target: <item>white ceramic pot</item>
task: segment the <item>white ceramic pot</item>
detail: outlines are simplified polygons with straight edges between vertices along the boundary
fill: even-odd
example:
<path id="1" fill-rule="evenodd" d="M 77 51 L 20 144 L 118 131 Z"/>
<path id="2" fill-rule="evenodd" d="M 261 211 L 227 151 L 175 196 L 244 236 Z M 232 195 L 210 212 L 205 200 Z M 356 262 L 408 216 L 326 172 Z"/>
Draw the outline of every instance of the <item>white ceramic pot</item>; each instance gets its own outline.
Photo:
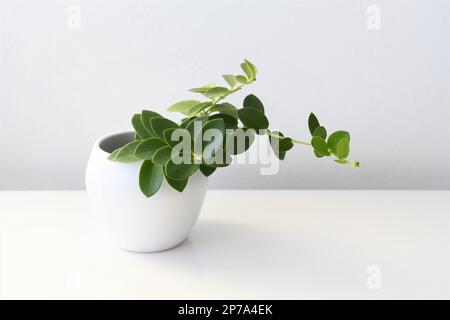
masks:
<path id="1" fill-rule="evenodd" d="M 208 180 L 199 170 L 190 178 L 185 190 L 181 193 L 173 189 L 164 180 L 160 190 L 150 198 L 145 197 L 140 190 L 138 180 L 140 167 L 142 162 L 128 163 L 113 162 L 107 159 L 110 153 L 117 148 L 124 145 L 133 139 L 133 132 L 121 132 L 108 135 L 96 141 L 91 153 L 86 172 L 86 188 L 97 219 L 115 245 L 124 249 L 137 252 L 153 252 L 169 249 L 176 246 L 185 240 L 196 221 L 200 212 L 207 188 Z"/>

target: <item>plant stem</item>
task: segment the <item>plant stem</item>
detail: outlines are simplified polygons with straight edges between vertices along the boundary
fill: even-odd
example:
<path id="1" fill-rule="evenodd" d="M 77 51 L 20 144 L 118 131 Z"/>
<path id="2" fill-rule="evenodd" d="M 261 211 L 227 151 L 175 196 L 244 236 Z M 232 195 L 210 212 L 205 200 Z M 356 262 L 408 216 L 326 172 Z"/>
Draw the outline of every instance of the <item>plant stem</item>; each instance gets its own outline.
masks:
<path id="1" fill-rule="evenodd" d="M 271 136 L 279 139 L 286 138 L 286 137 L 281 136 L 277 134 L 273 133 L 268 130 L 266 130 L 266 134 L 269 136 Z M 290 138 L 292 141 L 293 142 L 298 144 L 311 146 L 311 143 Z"/>
<path id="2" fill-rule="evenodd" d="M 231 90 L 227 93 L 224 95 L 220 97 L 215 101 L 212 103 L 215 104 L 227 97 L 229 95 L 230 95 L 235 92 L 241 90 L 244 85 L 245 84 L 242 84 L 238 86 Z"/>
<path id="3" fill-rule="evenodd" d="M 248 81 L 250 82 L 245 83 L 241 83 L 241 84 L 228 91 L 227 93 L 220 97 L 216 100 L 212 99 L 212 105 L 201 112 L 204 112 L 207 116 L 210 112 L 211 107 L 212 108 L 219 102 L 228 96 L 242 89 L 243 86 L 246 85 L 253 83 L 256 79 L 252 79 Z"/>
<path id="4" fill-rule="evenodd" d="M 360 166 L 360 165 L 359 161 L 356 161 L 352 162 L 345 159 L 343 160 L 344 162 L 343 164 L 347 165 L 354 168 L 359 168 Z"/>
<path id="5" fill-rule="evenodd" d="M 340 163 L 355 168 L 359 168 L 360 166 L 360 165 L 359 161 L 352 161 L 354 162 L 349 161 L 346 159 L 339 159 Z M 281 139 L 282 138 L 287 138 L 271 132 L 267 129 L 265 133 L 269 136 L 270 136 Z M 290 138 L 292 142 L 303 145 L 306 145 L 311 146 L 311 143 L 303 141 L 297 140 Z"/>
<path id="6" fill-rule="evenodd" d="M 231 90 L 226 94 L 220 97 L 216 100 L 212 100 L 212 105 L 202 111 L 207 115 L 210 113 L 210 109 L 212 108 L 219 102 L 225 98 L 229 95 L 237 91 L 241 90 L 244 84 L 242 84 L 238 86 Z"/>

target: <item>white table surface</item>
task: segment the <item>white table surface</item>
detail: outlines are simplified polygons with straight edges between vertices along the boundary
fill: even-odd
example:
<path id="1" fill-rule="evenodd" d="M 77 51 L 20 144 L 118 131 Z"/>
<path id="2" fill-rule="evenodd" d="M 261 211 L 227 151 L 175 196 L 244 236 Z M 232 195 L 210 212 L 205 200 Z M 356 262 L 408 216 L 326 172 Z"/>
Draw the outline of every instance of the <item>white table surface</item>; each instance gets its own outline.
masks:
<path id="1" fill-rule="evenodd" d="M 0 192 L 0 298 L 105 298 L 170 299 L 217 299 L 374 298 L 450 298 L 450 191 L 208 191 L 200 217 L 188 240 L 177 248 L 164 252 L 149 254 L 136 254 L 118 249 L 106 243 L 94 224 L 86 193 L 82 191 L 42 191 L 38 192 Z M 368 279 L 380 287 L 367 286 Z"/>

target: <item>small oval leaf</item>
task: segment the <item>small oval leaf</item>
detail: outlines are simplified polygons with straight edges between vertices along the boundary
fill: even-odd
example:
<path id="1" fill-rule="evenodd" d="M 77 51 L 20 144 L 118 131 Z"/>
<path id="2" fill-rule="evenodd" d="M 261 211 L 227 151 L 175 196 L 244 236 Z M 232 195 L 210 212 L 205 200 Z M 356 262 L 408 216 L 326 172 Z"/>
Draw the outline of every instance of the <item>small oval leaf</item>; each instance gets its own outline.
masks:
<path id="1" fill-rule="evenodd" d="M 163 178 L 163 171 L 161 166 L 156 165 L 150 161 L 146 159 L 143 163 L 140 170 L 139 178 L 139 182 L 140 188 L 146 197 L 150 197 L 156 193 L 160 189 Z"/>
<path id="2" fill-rule="evenodd" d="M 166 173 L 170 178 L 175 179 L 181 180 L 182 179 L 187 179 L 196 172 L 199 167 L 199 164 L 191 163 L 185 163 L 175 164 L 171 158 L 167 163 L 166 166 Z"/>
<path id="3" fill-rule="evenodd" d="M 197 105 L 201 102 L 200 101 L 194 100 L 184 100 L 186 101 L 181 101 L 174 104 L 170 106 L 167 110 L 167 111 L 174 112 L 179 112 L 183 114 L 188 115 L 189 110 L 195 105 Z"/>
<path id="4" fill-rule="evenodd" d="M 227 83 L 228 83 L 231 88 L 234 88 L 236 86 L 237 82 L 236 77 L 235 75 L 227 74 L 225 75 L 223 75 L 223 77 Z"/>
<path id="5" fill-rule="evenodd" d="M 215 99 L 220 97 L 224 95 L 229 92 L 229 89 L 228 89 L 224 87 L 214 87 L 209 89 L 203 94 L 207 97 L 211 99 Z"/>
<path id="6" fill-rule="evenodd" d="M 212 103 L 210 102 L 204 102 L 197 104 L 191 107 L 188 112 L 187 116 L 190 118 L 195 116 L 200 112 L 206 108 L 212 105 Z"/>
<path id="7" fill-rule="evenodd" d="M 319 136 L 323 138 L 324 139 L 326 139 L 327 135 L 327 131 L 326 130 L 323 126 L 320 126 L 316 128 L 313 133 L 313 136 Z"/>
<path id="8" fill-rule="evenodd" d="M 250 128 L 256 130 L 267 129 L 269 125 L 269 122 L 266 116 L 260 111 L 254 108 L 250 107 L 246 107 L 238 110 L 238 114 L 239 118 L 244 125 L 248 128 Z"/>
<path id="9" fill-rule="evenodd" d="M 209 109 L 212 112 L 218 112 L 222 114 L 225 114 L 232 117 L 236 119 L 238 119 L 238 115 L 237 108 L 231 104 L 229 103 L 220 103 L 222 104 L 217 104 L 213 107 Z"/>
<path id="10" fill-rule="evenodd" d="M 251 94 L 247 96 L 246 96 L 243 102 L 244 109 L 246 107 L 251 107 L 256 109 L 264 113 L 264 106 L 260 99 L 255 96 L 256 95 Z"/>
<path id="11" fill-rule="evenodd" d="M 209 90 L 211 88 L 216 86 L 215 84 L 211 83 L 207 84 L 206 84 L 201 87 L 193 88 L 189 90 L 189 91 L 197 93 L 202 93 L 202 94 Z"/>
<path id="12" fill-rule="evenodd" d="M 185 189 L 186 185 L 187 187 L 188 179 L 173 179 L 167 176 L 167 174 L 165 174 L 166 180 L 170 186 L 174 189 L 179 192 L 181 192 Z"/>
<path id="13" fill-rule="evenodd" d="M 254 79 L 255 78 L 256 78 L 257 73 L 257 69 L 255 65 L 251 62 L 248 60 L 244 59 L 245 62 L 252 71 Z"/>
<path id="14" fill-rule="evenodd" d="M 242 75 L 237 75 L 236 78 L 237 81 L 243 84 L 244 84 L 248 83 L 248 79 L 244 76 Z"/>
<path id="15" fill-rule="evenodd" d="M 270 143 L 275 155 L 281 160 L 285 160 L 286 152 L 290 150 L 293 146 L 293 144 L 292 139 L 288 137 L 284 137 L 284 136 L 281 132 L 277 131 L 274 131 L 271 133 L 277 136 L 269 135 L 269 139 Z"/>
<path id="16" fill-rule="evenodd" d="M 156 136 L 151 127 L 150 122 L 151 118 L 159 117 L 163 117 L 158 113 L 153 111 L 147 110 L 143 110 L 141 114 L 141 119 L 142 123 L 145 128 L 152 136 Z"/>
<path id="17" fill-rule="evenodd" d="M 143 123 L 141 114 L 134 114 L 131 121 L 132 121 L 132 124 L 135 131 L 142 139 L 150 138 L 152 136 L 150 132 L 145 128 Z"/>
<path id="18" fill-rule="evenodd" d="M 335 154 L 336 154 L 337 150 L 337 146 L 339 142 L 340 141 L 345 138 L 350 142 L 350 135 L 348 132 L 344 131 L 337 131 L 333 133 L 328 137 L 327 144 L 330 150 Z"/>
<path id="19" fill-rule="evenodd" d="M 226 130 L 227 129 L 236 129 L 238 125 L 238 123 L 237 119 L 226 114 L 215 114 L 211 116 L 210 115 L 208 119 L 210 120 L 217 119 L 221 119 L 224 121 Z"/>
<path id="20" fill-rule="evenodd" d="M 349 154 L 349 140 L 345 137 L 338 142 L 336 149 L 336 156 L 340 159 L 345 159 Z"/>
<path id="21" fill-rule="evenodd" d="M 140 140 L 135 140 L 116 150 L 112 153 L 110 155 L 108 158 L 109 160 L 126 163 L 133 162 L 140 160 L 135 155 L 135 151 L 138 146 L 142 141 Z"/>
<path id="22" fill-rule="evenodd" d="M 216 168 L 214 167 L 209 166 L 202 164 L 200 166 L 200 170 L 203 174 L 205 177 L 209 177 L 211 174 L 215 172 Z"/>
<path id="23" fill-rule="evenodd" d="M 313 135 L 316 128 L 320 126 L 320 124 L 317 118 L 314 113 L 310 113 L 308 120 L 308 125 L 311 135 Z"/>
<path id="24" fill-rule="evenodd" d="M 238 128 L 230 134 L 226 134 L 226 153 L 234 155 L 240 154 L 248 150 L 253 143 L 255 139 L 255 134 L 253 129 L 242 128 Z"/>
<path id="25" fill-rule="evenodd" d="M 316 152 L 321 155 L 324 156 L 329 156 L 330 154 L 329 150 L 328 152 L 328 147 L 326 142 L 322 137 L 318 136 L 314 136 L 311 141 L 311 143 L 315 151 Z"/>
<path id="26" fill-rule="evenodd" d="M 178 125 L 174 122 L 168 119 L 164 118 L 156 117 L 157 118 L 152 118 L 150 122 L 152 128 L 156 135 L 162 139 L 164 139 L 164 135 L 163 134 L 164 130 L 168 129 L 169 128 L 178 128 Z"/>
<path id="27" fill-rule="evenodd" d="M 153 157 L 155 152 L 159 149 L 167 145 L 166 142 L 157 137 L 153 137 L 141 141 L 141 142 L 137 147 L 134 154 L 137 158 L 145 160 L 151 160 Z"/>
<path id="28" fill-rule="evenodd" d="M 244 72 L 246 75 L 248 79 L 254 79 L 254 76 L 253 71 L 248 64 L 244 62 L 244 63 L 241 64 L 241 67 Z"/>
<path id="29" fill-rule="evenodd" d="M 172 135 L 175 130 L 177 130 L 177 128 L 168 128 L 163 131 L 164 140 L 169 146 L 173 147 L 179 142 L 177 141 L 172 140 Z"/>
<path id="30" fill-rule="evenodd" d="M 163 166 L 169 161 L 171 157 L 172 150 L 173 149 L 168 146 L 164 146 L 156 151 L 155 152 L 152 158 L 152 162 L 153 162 L 156 164 Z"/>

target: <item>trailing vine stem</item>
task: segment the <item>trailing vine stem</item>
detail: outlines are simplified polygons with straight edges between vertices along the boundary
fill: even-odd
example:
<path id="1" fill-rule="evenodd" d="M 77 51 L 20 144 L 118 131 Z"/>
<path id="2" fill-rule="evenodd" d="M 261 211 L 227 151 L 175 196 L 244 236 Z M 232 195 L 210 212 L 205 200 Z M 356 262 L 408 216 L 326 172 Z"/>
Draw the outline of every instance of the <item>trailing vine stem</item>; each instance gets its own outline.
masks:
<path id="1" fill-rule="evenodd" d="M 265 134 L 269 136 L 274 137 L 279 139 L 286 138 L 284 137 L 274 133 L 269 130 L 266 130 Z M 290 138 L 292 142 L 297 144 L 311 146 L 311 143 L 309 142 L 302 141 L 291 138 Z"/>

